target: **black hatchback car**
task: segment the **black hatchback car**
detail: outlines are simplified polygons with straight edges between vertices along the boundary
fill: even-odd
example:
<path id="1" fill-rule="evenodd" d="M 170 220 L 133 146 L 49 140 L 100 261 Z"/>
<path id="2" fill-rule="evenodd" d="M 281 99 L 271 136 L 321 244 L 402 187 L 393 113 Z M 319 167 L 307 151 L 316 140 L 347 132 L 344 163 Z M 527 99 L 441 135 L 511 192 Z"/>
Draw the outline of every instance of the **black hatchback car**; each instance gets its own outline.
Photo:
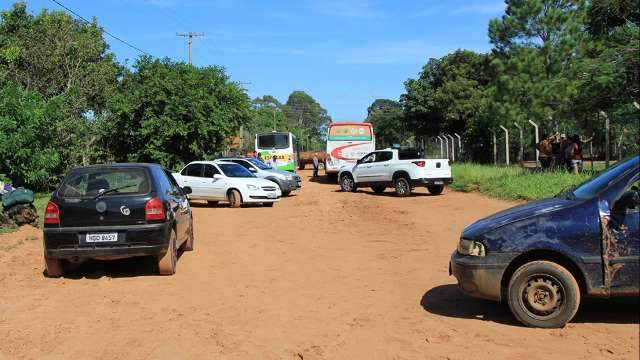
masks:
<path id="1" fill-rule="evenodd" d="M 156 164 L 126 164 L 96 165 L 71 169 L 53 194 L 46 208 L 44 219 L 44 257 L 47 276 L 57 277 L 62 275 L 67 262 L 88 259 L 106 260 L 142 256 L 157 256 L 159 274 L 170 275 L 175 273 L 178 250 L 191 251 L 194 245 L 192 215 L 186 195 L 192 191 L 189 187 L 180 188 L 169 172 Z"/>
<path id="2" fill-rule="evenodd" d="M 599 175 L 574 188 L 562 192 L 553 198 L 532 202 L 503 211 L 476 222 L 465 228 L 450 262 L 450 274 L 454 275 L 463 291 L 473 296 L 499 301 L 506 301 L 515 317 L 525 325 L 537 327 L 561 327 L 573 318 L 579 306 L 581 297 L 638 296 L 640 291 L 640 156 L 635 156 L 610 168 Z"/>

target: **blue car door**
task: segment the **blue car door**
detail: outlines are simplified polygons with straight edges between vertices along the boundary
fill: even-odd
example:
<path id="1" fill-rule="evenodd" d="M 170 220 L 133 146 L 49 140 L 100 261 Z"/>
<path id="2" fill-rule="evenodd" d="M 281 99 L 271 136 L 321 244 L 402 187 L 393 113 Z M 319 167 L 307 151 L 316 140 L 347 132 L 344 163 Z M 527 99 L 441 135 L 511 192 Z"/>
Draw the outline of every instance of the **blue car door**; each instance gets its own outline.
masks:
<path id="1" fill-rule="evenodd" d="M 614 241 L 612 255 L 610 259 L 610 268 L 612 269 L 611 294 L 627 294 L 640 292 L 640 209 L 637 205 L 633 206 L 624 206 L 617 204 L 611 214 L 611 235 Z M 640 186 L 639 176 L 637 172 L 634 177 L 626 185 L 624 191 L 618 200 L 633 191 L 637 191 Z"/>

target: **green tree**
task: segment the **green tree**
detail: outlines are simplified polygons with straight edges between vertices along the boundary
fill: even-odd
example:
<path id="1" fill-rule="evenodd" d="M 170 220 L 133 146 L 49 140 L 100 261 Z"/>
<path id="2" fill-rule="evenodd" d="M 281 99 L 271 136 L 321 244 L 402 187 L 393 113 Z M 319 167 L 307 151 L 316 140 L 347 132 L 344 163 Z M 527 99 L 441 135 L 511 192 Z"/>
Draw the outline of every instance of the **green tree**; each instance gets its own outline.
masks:
<path id="1" fill-rule="evenodd" d="M 373 123 L 376 137 L 376 145 L 380 148 L 385 148 L 397 144 L 406 145 L 409 135 L 405 127 L 402 105 L 397 101 L 386 99 L 376 99 L 368 108 L 367 122 Z"/>
<path id="2" fill-rule="evenodd" d="M 57 149 L 61 145 L 57 136 L 56 122 L 60 121 L 63 105 L 59 98 L 46 101 L 37 92 L 21 90 L 18 86 L 10 84 L 0 87 L 0 141 L 0 174 L 6 174 L 16 185 L 32 187 L 36 190 L 48 190 L 51 185 L 55 184 L 65 169 Z"/>
<path id="3" fill-rule="evenodd" d="M 154 60 L 149 57 L 141 57 L 135 62 L 133 71 L 125 73 L 117 93 L 108 103 L 110 113 L 100 124 L 102 146 L 111 150 L 111 156 L 117 161 L 147 161 L 158 162 L 169 168 L 174 168 L 189 161 L 211 157 L 224 150 L 229 138 L 238 134 L 240 126 L 248 123 L 250 119 L 249 99 L 239 84 L 231 82 L 223 68 L 214 66 L 199 68 L 182 63 L 177 63 L 168 59 Z"/>
<path id="4" fill-rule="evenodd" d="M 506 124 L 515 121 L 523 123 L 532 118 L 543 123 L 550 119 L 568 118 L 572 116 L 572 100 L 577 93 L 576 81 L 571 71 L 571 66 L 579 52 L 586 9 L 584 0 L 506 0 L 507 7 L 505 15 L 500 19 L 491 20 L 489 27 L 490 42 L 495 46 L 493 65 L 497 74 L 494 92 L 498 114 Z"/>
<path id="5" fill-rule="evenodd" d="M 291 130 L 307 148 L 318 149 L 323 142 L 326 134 L 326 129 L 331 119 L 326 110 L 312 97 L 303 91 L 293 91 L 289 96 L 286 103 L 283 107 L 283 113 L 287 120 L 292 126 Z"/>

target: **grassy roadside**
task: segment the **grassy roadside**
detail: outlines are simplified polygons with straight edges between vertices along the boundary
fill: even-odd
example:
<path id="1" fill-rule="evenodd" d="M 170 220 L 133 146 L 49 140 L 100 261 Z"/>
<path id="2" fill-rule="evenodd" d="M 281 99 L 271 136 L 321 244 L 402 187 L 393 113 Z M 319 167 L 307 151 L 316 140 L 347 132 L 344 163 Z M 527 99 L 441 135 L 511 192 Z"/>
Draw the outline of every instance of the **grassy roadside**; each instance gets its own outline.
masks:
<path id="1" fill-rule="evenodd" d="M 456 164 L 451 166 L 454 182 L 449 187 L 455 190 L 466 192 L 477 191 L 496 198 L 514 200 L 534 200 L 552 196 L 569 186 L 578 184 L 593 176 L 589 173 L 575 175 L 564 171 L 550 172 L 552 173 L 535 171 L 518 167 L 503 167 L 475 164 Z"/>
<path id="2" fill-rule="evenodd" d="M 38 221 L 39 227 L 43 227 L 44 215 L 44 211 L 47 203 L 51 195 L 50 193 L 35 193 L 34 206 L 36 207 L 38 214 Z M 0 226 L 0 235 L 10 233 L 15 231 L 19 228 L 15 227 L 10 227 Z"/>

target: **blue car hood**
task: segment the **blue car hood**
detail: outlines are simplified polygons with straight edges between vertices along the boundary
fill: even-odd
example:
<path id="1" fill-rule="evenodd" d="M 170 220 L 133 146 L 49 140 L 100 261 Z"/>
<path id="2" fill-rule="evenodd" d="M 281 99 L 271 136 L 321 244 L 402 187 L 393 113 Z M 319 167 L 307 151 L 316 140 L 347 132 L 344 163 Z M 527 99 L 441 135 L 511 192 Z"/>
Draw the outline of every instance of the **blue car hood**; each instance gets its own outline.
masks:
<path id="1" fill-rule="evenodd" d="M 462 236 L 465 238 L 474 239 L 487 232 L 508 224 L 524 219 L 545 214 L 550 212 L 559 210 L 575 204 L 574 201 L 558 198 L 550 198 L 531 202 L 507 209 L 479 220 L 465 228 Z"/>

